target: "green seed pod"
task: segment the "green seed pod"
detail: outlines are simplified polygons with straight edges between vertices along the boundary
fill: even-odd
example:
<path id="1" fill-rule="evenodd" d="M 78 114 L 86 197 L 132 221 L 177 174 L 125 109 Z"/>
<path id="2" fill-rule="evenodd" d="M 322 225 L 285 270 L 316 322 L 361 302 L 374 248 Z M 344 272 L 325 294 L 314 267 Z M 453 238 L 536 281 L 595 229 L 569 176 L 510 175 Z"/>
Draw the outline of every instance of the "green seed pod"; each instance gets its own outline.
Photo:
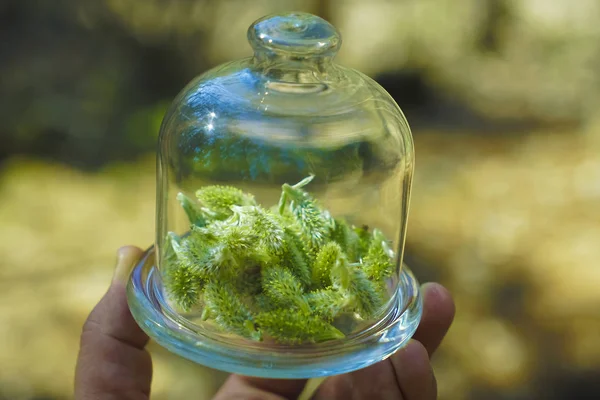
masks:
<path id="1" fill-rule="evenodd" d="M 227 331 L 258 340 L 260 337 L 260 331 L 255 328 L 253 318 L 251 313 L 240 299 L 239 295 L 228 285 L 218 282 L 210 282 L 205 286 L 204 298 L 205 304 L 209 311 L 210 316 L 214 318 L 218 325 Z"/>
<path id="2" fill-rule="evenodd" d="M 278 342 L 284 344 L 291 344 L 312 343 L 343 338 L 344 334 L 333 326 L 319 318 L 297 309 L 281 309 L 273 311 L 261 313 L 256 316 L 255 320 L 261 330 L 273 337 Z"/>

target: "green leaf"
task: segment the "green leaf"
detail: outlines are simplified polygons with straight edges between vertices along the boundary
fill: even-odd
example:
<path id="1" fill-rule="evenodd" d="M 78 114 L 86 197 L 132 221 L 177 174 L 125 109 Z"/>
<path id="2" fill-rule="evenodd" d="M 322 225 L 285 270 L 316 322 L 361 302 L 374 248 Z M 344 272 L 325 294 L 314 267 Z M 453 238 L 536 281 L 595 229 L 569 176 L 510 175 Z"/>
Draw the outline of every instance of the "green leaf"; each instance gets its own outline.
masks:
<path id="1" fill-rule="evenodd" d="M 293 186 L 294 189 L 299 189 L 304 187 L 309 184 L 313 180 L 315 176 L 313 175 L 309 175 L 309 176 L 303 179 L 299 182 L 294 185 Z"/>
<path id="2" fill-rule="evenodd" d="M 190 198 L 181 192 L 177 194 L 177 199 L 186 213 L 190 224 L 195 225 L 201 227 L 205 226 L 207 222 L 203 211 L 198 203 Z"/>
<path id="3" fill-rule="evenodd" d="M 181 258 L 181 252 L 182 254 L 181 246 L 181 242 L 179 237 L 173 232 L 169 232 L 165 241 L 164 246 L 163 255 L 164 253 L 164 259 L 168 267 L 171 263 L 176 263 L 179 258 Z"/>

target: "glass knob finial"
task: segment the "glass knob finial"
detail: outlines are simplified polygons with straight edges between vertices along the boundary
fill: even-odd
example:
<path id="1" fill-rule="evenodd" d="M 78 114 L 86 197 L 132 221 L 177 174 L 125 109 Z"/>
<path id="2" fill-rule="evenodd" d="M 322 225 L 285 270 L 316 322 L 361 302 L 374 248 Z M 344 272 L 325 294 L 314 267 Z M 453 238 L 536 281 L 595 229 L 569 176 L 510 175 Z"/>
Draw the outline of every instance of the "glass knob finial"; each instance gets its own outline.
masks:
<path id="1" fill-rule="evenodd" d="M 255 51 L 267 51 L 298 56 L 331 55 L 335 54 L 341 45 L 341 35 L 335 27 L 325 20 L 312 14 L 300 12 L 273 14 L 260 19 L 250 26 L 248 33 L 248 40 Z"/>

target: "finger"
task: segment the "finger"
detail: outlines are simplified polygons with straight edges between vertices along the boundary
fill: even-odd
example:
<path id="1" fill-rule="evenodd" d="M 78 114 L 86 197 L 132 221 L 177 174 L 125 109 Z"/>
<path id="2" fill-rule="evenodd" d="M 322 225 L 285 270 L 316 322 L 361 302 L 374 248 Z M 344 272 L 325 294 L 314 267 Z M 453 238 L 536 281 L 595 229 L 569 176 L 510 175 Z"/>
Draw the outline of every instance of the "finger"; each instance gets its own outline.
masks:
<path id="1" fill-rule="evenodd" d="M 405 400 L 398 386 L 394 370 L 389 362 L 384 361 L 350 373 L 333 376 L 326 379 L 313 395 L 310 400 L 339 400 L 356 399 L 365 400 L 369 399 L 388 400 Z"/>
<path id="2" fill-rule="evenodd" d="M 306 384 L 307 380 L 266 379 L 260 378 L 248 377 L 237 375 L 231 375 L 219 391 L 213 400 L 252 399 L 274 400 L 289 399 L 297 399 L 303 391 Z"/>
<path id="3" fill-rule="evenodd" d="M 274 393 L 287 399 L 296 399 L 303 390 L 307 382 L 307 379 L 300 379 L 296 380 L 288 379 L 269 379 L 250 377 L 240 376 L 239 378 L 254 387 Z"/>
<path id="4" fill-rule="evenodd" d="M 139 260 L 143 253 L 141 249 L 131 246 L 127 246 L 118 250 L 117 255 L 117 264 L 114 271 L 112 283 L 105 295 L 90 314 L 84 326 L 84 335 L 89 331 L 94 334 L 99 334 L 104 337 L 108 337 L 136 348 L 141 349 L 145 346 L 149 339 L 147 335 L 141 330 L 131 315 L 126 298 L 126 286 L 132 269 L 135 263 Z"/>
<path id="5" fill-rule="evenodd" d="M 421 343 L 413 341 L 402 351 L 393 355 L 403 360 L 407 357 L 418 359 L 420 350 L 425 356 L 425 360 L 418 369 L 412 371 L 422 379 L 413 381 L 418 385 L 429 384 L 423 394 L 436 393 L 437 389 L 429 363 L 428 353 L 433 353 L 445 335 L 454 317 L 454 304 L 447 290 L 437 284 L 423 284 L 424 307 L 423 318 L 415 336 Z M 391 375 L 387 377 L 383 376 L 387 369 L 380 363 L 365 370 L 329 378 L 318 390 L 314 398 L 341 399 L 356 394 L 358 389 L 373 394 L 373 380 L 375 376 L 398 381 L 398 376 L 394 376 L 396 369 L 392 369 Z M 215 400 L 222 400 L 235 398 L 242 393 L 250 393 L 249 389 L 261 389 L 268 392 L 277 394 L 279 398 L 297 398 L 302 391 L 306 381 L 298 381 L 249 378 L 234 375 L 226 383 Z M 389 393 L 398 398 L 399 393 Z M 361 382 L 361 378 L 365 378 L 369 381 Z M 426 400 L 431 397 L 421 397 Z M 379 372 L 373 370 L 378 367 Z M 399 360 L 398 366 L 402 365 Z"/>
<path id="6" fill-rule="evenodd" d="M 421 388 L 423 394 L 428 396 L 423 399 L 434 398 L 437 391 L 436 382 L 429 363 L 429 356 L 436 350 L 450 326 L 454 316 L 454 303 L 448 291 L 438 284 L 424 284 L 422 290 L 424 311 L 419 327 L 412 340 L 405 347 L 394 354 L 389 359 L 353 373 L 330 377 L 320 386 L 312 399 L 335 399 L 358 398 L 377 398 L 371 393 L 375 390 L 381 391 L 385 390 L 386 394 L 378 394 L 379 398 L 385 398 L 388 394 L 395 399 L 408 399 Z M 399 391 L 407 386 L 407 392 L 404 397 Z M 357 396 L 358 392 L 364 397 Z M 410 365 L 414 361 L 416 365 Z M 378 382 L 381 378 L 384 382 Z"/>
<path id="7" fill-rule="evenodd" d="M 453 299 L 447 289 L 436 283 L 427 283 L 422 286 L 422 294 L 424 299 L 423 306 L 423 314 L 418 328 L 413 337 L 415 339 L 422 343 L 429 355 L 431 357 L 442 341 L 450 327 L 454 318 L 455 312 L 455 307 Z"/>
<path id="8" fill-rule="evenodd" d="M 455 307 L 451 295 L 444 287 L 436 283 L 430 283 L 422 285 L 422 293 L 424 298 L 423 307 L 423 313 L 420 324 L 411 341 L 403 348 L 390 357 L 389 361 L 394 369 L 399 388 L 403 394 L 404 400 L 435 400 L 437 396 L 437 383 L 430 362 L 430 358 L 439 346 L 451 325 L 455 312 Z"/>
<path id="9" fill-rule="evenodd" d="M 389 360 L 395 372 L 397 382 L 401 392 L 403 400 L 435 400 L 437 397 L 437 385 L 431 365 L 427 349 L 418 340 L 410 340 L 408 344 L 397 352 Z"/>
<path id="10" fill-rule="evenodd" d="M 148 398 L 152 373 L 150 354 L 143 349 L 150 338 L 139 327 L 131 315 L 126 298 L 126 283 L 133 266 L 143 253 L 136 247 L 129 246 L 119 249 L 117 263 L 111 285 L 106 293 L 90 314 L 84 325 L 80 341 L 80 350 L 77 362 L 75 378 L 75 399 L 130 398 L 134 399 Z"/>
<path id="11" fill-rule="evenodd" d="M 321 383 L 312 395 L 310 400 L 335 400 L 360 399 L 360 396 L 354 394 L 355 389 L 359 387 L 355 384 L 356 376 L 360 373 L 367 375 L 371 372 L 373 365 L 362 370 L 357 371 L 353 373 L 342 374 L 329 377 Z M 382 362 L 374 365 L 376 366 L 383 365 Z M 403 400 L 402 398 L 398 398 L 395 400 Z M 371 381 L 369 387 L 373 386 Z M 375 396 L 371 396 L 371 398 L 375 398 Z"/>

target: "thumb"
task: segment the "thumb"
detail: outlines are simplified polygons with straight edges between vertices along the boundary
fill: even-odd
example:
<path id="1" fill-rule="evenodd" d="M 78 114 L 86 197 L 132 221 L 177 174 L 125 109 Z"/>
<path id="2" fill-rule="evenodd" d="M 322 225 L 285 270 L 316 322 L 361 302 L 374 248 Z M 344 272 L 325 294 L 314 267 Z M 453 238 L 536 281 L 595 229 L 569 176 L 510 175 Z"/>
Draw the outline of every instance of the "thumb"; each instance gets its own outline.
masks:
<path id="1" fill-rule="evenodd" d="M 213 400 L 253 399 L 273 400 L 290 399 L 297 399 L 303 391 L 307 381 L 308 380 L 268 379 L 240 376 L 241 375 L 231 375 L 217 394 Z"/>
<path id="2" fill-rule="evenodd" d="M 112 282 L 107 292 L 89 315 L 84 325 L 80 341 L 80 350 L 75 371 L 75 398 L 79 400 L 88 399 L 121 398 L 148 398 L 152 374 L 151 356 L 144 348 L 149 338 L 139 327 L 130 313 L 126 296 L 126 283 L 133 266 L 142 254 L 142 250 L 131 245 L 118 250 L 117 264 Z"/>

